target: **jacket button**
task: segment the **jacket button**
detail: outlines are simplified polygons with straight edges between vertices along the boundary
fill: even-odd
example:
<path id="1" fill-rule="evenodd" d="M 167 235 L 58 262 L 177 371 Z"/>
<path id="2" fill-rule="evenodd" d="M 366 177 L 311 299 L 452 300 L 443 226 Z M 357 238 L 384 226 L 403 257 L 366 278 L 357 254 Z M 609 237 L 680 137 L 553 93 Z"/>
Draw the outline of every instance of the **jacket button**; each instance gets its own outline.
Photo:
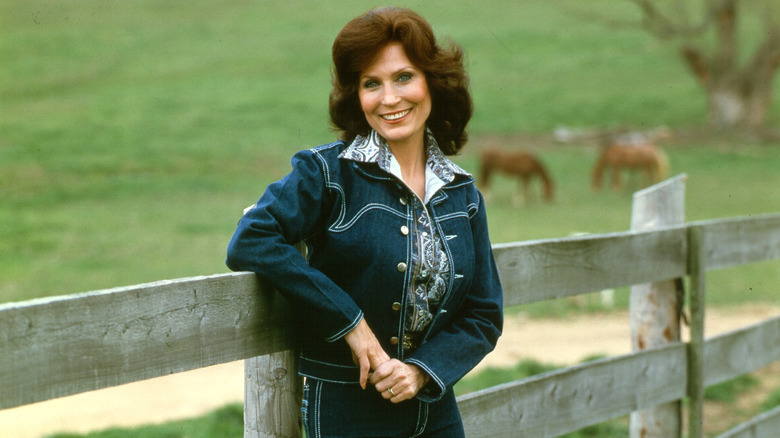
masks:
<path id="1" fill-rule="evenodd" d="M 399 338 L 397 337 L 391 337 L 390 339 L 390 343 L 393 345 L 395 345 L 399 343 Z"/>
<path id="2" fill-rule="evenodd" d="M 409 229 L 406 225 L 402 225 L 400 229 L 401 234 L 405 236 L 409 234 Z"/>
<path id="3" fill-rule="evenodd" d="M 397 270 L 400 272 L 406 272 L 404 271 L 408 268 L 407 267 L 406 263 L 402 262 L 399 262 L 397 266 Z"/>
<path id="4" fill-rule="evenodd" d="M 397 311 L 401 309 L 401 303 L 399 302 L 394 302 L 392 305 L 392 309 L 395 311 Z"/>
<path id="5" fill-rule="evenodd" d="M 407 202 L 406 198 L 402 197 L 399 200 L 402 205 L 406 205 L 407 203 Z"/>

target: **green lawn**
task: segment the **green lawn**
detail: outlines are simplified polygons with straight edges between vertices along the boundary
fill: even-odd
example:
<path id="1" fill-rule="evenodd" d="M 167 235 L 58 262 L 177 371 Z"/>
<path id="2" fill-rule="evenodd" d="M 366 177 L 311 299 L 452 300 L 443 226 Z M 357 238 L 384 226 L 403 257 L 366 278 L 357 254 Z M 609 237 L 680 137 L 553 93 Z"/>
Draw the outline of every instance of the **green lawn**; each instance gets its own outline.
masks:
<path id="1" fill-rule="evenodd" d="M 243 207 L 255 202 L 267 184 L 285 175 L 292 152 L 333 140 L 326 118 L 330 71 L 330 42 L 346 20 L 375 5 L 376 1 L 304 2 L 170 0 L 166 1 L 4 0 L 0 7 L 0 303 L 180 277 L 226 272 L 223 262 L 225 247 Z M 476 171 L 476 152 L 486 141 L 501 137 L 507 148 L 535 150 L 549 167 L 558 185 L 556 203 L 530 202 L 521 209 L 510 205 L 515 182 L 498 178 L 488 210 L 493 243 L 627 230 L 630 222 L 631 190 L 592 192 L 588 177 L 597 151 L 593 144 L 560 145 L 549 140 L 555 127 L 649 129 L 665 124 L 677 132 L 697 129 L 705 119 L 706 98 L 677 58 L 676 46 L 659 43 L 637 29 L 610 30 L 583 15 L 582 2 L 572 0 L 400 1 L 396 4 L 414 7 L 431 21 L 440 37 L 452 38 L 466 48 L 476 110 L 471 126 L 472 141 L 456 161 L 470 171 Z M 780 212 L 780 149 L 777 144 L 713 139 L 675 140 L 667 146 L 672 174 L 688 174 L 686 213 L 688 221 Z M 708 303 L 731 306 L 747 302 L 777 303 L 778 262 L 770 262 L 711 273 L 708 277 Z M 586 13 L 612 20 L 637 19 L 639 14 L 626 0 L 589 0 Z M 237 423 L 236 406 L 213 414 L 234 419 L 215 423 Z M 553 304 L 539 310 L 541 315 L 568 311 Z M 769 124 L 780 126 L 780 110 L 774 105 Z M 618 305 L 625 306 L 626 294 L 619 294 Z M 174 425 L 178 429 L 204 426 Z"/>

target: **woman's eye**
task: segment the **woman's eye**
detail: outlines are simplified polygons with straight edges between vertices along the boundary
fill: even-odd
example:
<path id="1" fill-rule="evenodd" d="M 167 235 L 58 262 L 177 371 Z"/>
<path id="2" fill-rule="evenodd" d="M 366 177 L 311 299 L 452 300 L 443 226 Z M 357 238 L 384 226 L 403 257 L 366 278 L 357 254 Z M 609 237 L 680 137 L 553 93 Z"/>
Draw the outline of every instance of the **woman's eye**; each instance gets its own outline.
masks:
<path id="1" fill-rule="evenodd" d="M 368 89 L 373 88 L 378 86 L 378 82 L 374 80 L 366 80 L 363 84 L 363 88 L 367 88 Z"/>
<path id="2" fill-rule="evenodd" d="M 398 77 L 398 81 L 401 82 L 407 82 L 411 80 L 413 76 L 411 73 L 401 73 Z"/>

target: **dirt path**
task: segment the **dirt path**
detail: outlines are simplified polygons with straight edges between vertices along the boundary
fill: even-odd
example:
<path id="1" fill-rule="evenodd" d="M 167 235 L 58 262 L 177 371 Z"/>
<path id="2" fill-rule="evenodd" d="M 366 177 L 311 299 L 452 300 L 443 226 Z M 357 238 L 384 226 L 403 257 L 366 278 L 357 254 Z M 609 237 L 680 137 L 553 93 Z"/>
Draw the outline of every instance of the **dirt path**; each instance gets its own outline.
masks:
<path id="1" fill-rule="evenodd" d="M 69 431 L 82 433 L 114 426 L 130 426 L 149 423 L 156 423 L 199 415 L 231 402 L 241 402 L 243 398 L 243 361 L 227 364 L 44 402 L 0 412 L 0 437 L 37 438 L 51 433 Z M 577 316 L 564 320 L 537 320 L 516 316 L 507 319 L 504 333 L 495 351 L 485 359 L 475 371 L 488 366 L 507 367 L 523 359 L 534 359 L 540 362 L 564 365 L 576 363 L 587 357 L 599 354 L 616 355 L 630 352 L 630 331 L 627 312 L 616 312 L 607 314 Z M 706 324 L 707 336 L 729 331 L 780 314 L 780 308 L 768 308 L 764 306 L 725 310 L 709 310 Z"/>

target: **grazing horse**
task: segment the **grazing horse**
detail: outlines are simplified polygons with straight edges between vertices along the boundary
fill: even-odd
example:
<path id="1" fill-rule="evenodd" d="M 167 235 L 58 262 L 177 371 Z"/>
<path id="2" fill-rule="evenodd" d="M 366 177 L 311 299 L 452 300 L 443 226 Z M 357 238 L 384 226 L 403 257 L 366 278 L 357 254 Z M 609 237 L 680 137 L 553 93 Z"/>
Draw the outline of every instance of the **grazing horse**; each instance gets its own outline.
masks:
<path id="1" fill-rule="evenodd" d="M 543 164 L 533 155 L 527 152 L 517 151 L 506 151 L 496 148 L 485 148 L 480 155 L 480 184 L 485 196 L 489 197 L 491 175 L 496 171 L 518 177 L 522 183 L 522 194 L 515 198 L 515 204 L 520 205 L 527 199 L 532 178 L 539 178 L 543 185 L 545 201 L 552 202 L 554 195 L 554 188 L 552 178 Z"/>
<path id="2" fill-rule="evenodd" d="M 642 188 L 658 182 L 664 179 L 668 172 L 668 160 L 665 153 L 652 141 L 644 137 L 631 136 L 633 137 L 618 137 L 607 143 L 601 150 L 600 155 L 592 171 L 592 185 L 594 190 L 598 190 L 601 186 L 602 177 L 606 168 L 610 168 L 612 175 L 612 186 L 614 190 L 619 190 L 621 186 L 620 172 L 624 169 L 631 171 L 639 171 L 643 174 L 642 183 Z"/>

